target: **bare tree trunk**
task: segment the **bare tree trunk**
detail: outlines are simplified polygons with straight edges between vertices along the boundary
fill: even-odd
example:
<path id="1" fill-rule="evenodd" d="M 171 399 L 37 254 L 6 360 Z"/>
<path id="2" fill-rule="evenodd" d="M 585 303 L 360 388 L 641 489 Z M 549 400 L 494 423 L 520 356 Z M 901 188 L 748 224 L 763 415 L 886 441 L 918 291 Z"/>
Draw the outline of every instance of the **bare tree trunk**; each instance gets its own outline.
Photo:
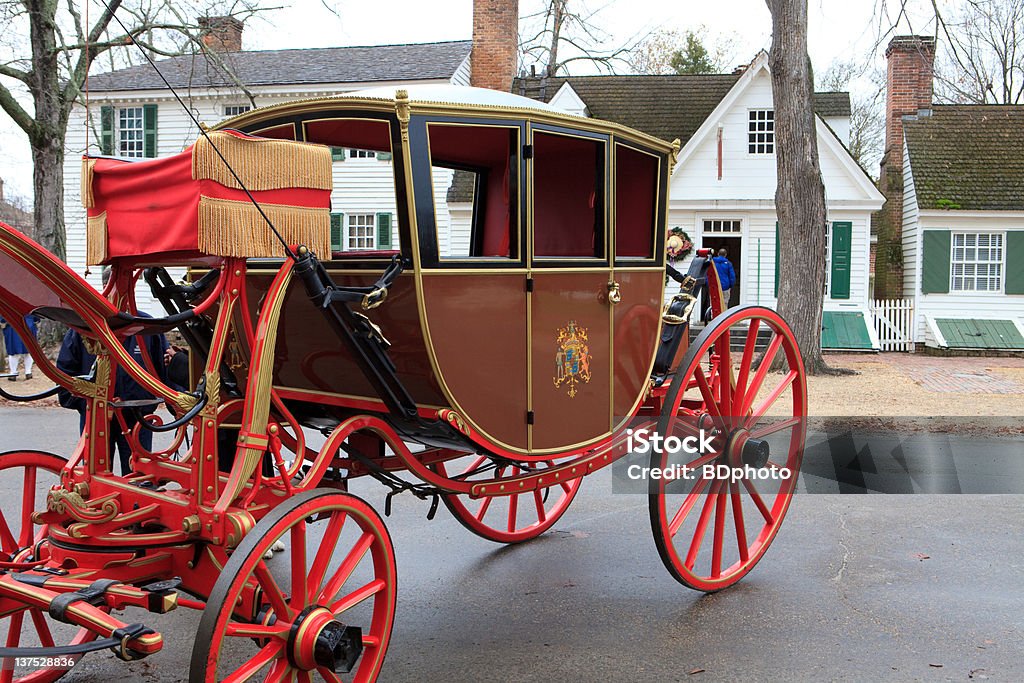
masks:
<path id="1" fill-rule="evenodd" d="M 777 174 L 776 207 L 779 221 L 780 257 L 778 310 L 793 329 L 807 372 L 814 374 L 829 371 L 821 353 L 821 336 L 825 280 L 825 242 L 826 208 L 816 140 L 816 126 L 812 105 L 813 79 L 807 48 L 807 0 L 765 0 L 773 18 L 773 40 L 769 56 L 774 106 Z"/>
<path id="2" fill-rule="evenodd" d="M 556 75 L 558 67 L 558 50 L 561 37 L 561 33 L 564 17 L 566 0 L 552 0 L 551 8 L 552 16 L 552 22 L 551 41 L 548 54 L 549 57 L 546 69 L 546 76 L 553 77 Z"/>

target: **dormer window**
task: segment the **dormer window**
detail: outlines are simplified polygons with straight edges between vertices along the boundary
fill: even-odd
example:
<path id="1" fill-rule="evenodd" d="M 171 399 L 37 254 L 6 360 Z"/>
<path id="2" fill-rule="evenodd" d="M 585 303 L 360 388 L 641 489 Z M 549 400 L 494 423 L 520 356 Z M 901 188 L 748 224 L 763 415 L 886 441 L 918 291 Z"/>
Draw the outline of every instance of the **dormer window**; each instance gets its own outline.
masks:
<path id="1" fill-rule="evenodd" d="M 774 111 L 770 109 L 759 109 L 757 110 L 749 110 L 748 129 L 748 154 L 774 154 Z"/>

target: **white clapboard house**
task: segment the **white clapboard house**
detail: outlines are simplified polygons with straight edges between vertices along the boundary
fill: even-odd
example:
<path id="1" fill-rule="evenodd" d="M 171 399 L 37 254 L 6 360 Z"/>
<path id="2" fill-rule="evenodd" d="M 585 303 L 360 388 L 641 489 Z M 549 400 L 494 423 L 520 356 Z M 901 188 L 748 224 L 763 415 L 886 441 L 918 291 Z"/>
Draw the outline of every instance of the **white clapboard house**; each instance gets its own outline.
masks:
<path id="1" fill-rule="evenodd" d="M 157 62 L 157 66 L 202 123 L 211 125 L 249 110 L 253 105 L 238 84 L 243 83 L 259 107 L 377 87 L 404 88 L 419 84 L 469 85 L 471 41 L 356 47 L 254 51 L 241 51 L 241 25 L 236 22 L 235 50 L 222 51 L 219 55 L 231 74 L 200 56 L 175 57 Z M 86 272 L 85 215 L 80 198 L 81 157 L 84 152 L 142 159 L 179 153 L 196 141 L 200 131 L 150 65 L 141 65 L 90 77 L 88 113 L 80 106 L 73 110 L 68 128 L 65 169 L 65 206 L 68 264 L 81 275 Z M 333 148 L 335 190 L 332 194 L 332 238 L 335 249 L 388 249 L 398 241 L 391 156 L 366 150 Z M 154 310 L 157 306 L 139 290 L 139 307 Z M 439 169 L 438 187 L 444 187 L 451 172 Z M 99 274 L 94 268 L 89 281 L 98 286 Z"/>
<path id="2" fill-rule="evenodd" d="M 681 228 L 698 247 L 726 248 L 739 280 L 731 294 L 731 305 L 747 304 L 776 305 L 776 284 L 779 277 L 801 277 L 799 273 L 777 273 L 776 167 L 772 89 L 766 54 L 762 52 L 741 72 L 725 75 L 605 76 L 556 78 L 524 77 L 515 80 L 513 92 L 544 101 L 564 111 L 614 121 L 667 140 L 680 139 L 682 146 L 671 182 L 668 226 Z M 827 278 L 822 339 L 824 348 L 871 350 L 879 346 L 869 317 L 869 263 L 871 216 L 885 201 L 871 179 L 847 151 L 850 127 L 850 105 L 848 93 L 816 93 L 814 102 L 818 145 L 827 206 Z"/>

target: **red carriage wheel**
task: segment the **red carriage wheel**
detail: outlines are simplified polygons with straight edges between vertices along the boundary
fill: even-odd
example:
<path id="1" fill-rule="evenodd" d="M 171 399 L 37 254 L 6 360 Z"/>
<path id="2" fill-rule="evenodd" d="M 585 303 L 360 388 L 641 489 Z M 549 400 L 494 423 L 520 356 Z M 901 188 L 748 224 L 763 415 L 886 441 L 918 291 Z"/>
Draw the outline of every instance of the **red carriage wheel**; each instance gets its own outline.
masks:
<path id="1" fill-rule="evenodd" d="M 393 623 L 396 593 L 396 570 L 393 546 L 381 519 L 367 503 L 351 495 L 332 490 L 318 489 L 298 494 L 277 506 L 260 521 L 232 554 L 214 586 L 200 622 L 191 660 L 190 681 L 194 683 L 220 681 L 341 681 L 364 683 L 375 681 L 383 663 Z M 278 539 L 288 542 L 287 552 L 267 561 L 262 558 Z M 238 613 L 238 605 L 254 603 L 245 597 L 255 594 L 258 607 L 246 618 Z"/>
<path id="2" fill-rule="evenodd" d="M 713 437 L 713 449 L 700 454 L 652 454 L 651 466 L 681 474 L 680 464 L 692 469 L 673 480 L 651 478 L 649 508 L 655 540 L 664 564 L 677 580 L 692 588 L 710 593 L 735 584 L 756 565 L 775 537 L 788 510 L 802 458 L 806 425 L 806 377 L 796 341 L 784 320 L 774 311 L 757 305 L 731 309 L 711 322 L 692 344 L 676 372 L 658 426 L 662 437 L 699 435 L 702 428 Z M 740 352 L 733 353 L 730 348 L 734 335 L 741 330 L 747 335 Z M 768 338 L 762 359 L 757 338 L 767 330 Z"/>
<path id="3" fill-rule="evenodd" d="M 518 543 L 535 538 L 550 529 L 564 513 L 579 489 L 582 478 L 564 480 L 549 487 L 507 496 L 499 496 L 474 499 L 464 495 L 450 494 L 443 497 L 445 505 L 461 524 L 482 538 L 501 543 Z M 489 457 L 477 455 L 468 456 L 433 466 L 440 474 L 453 478 L 473 480 L 484 480 L 508 478 L 528 473 L 525 468 L 512 464 L 498 464 L 494 467 L 488 467 Z M 534 470 L 548 469 L 558 464 L 555 459 L 529 465 Z"/>
<path id="4" fill-rule="evenodd" d="M 1 560 L 14 569 L 19 565 L 28 568 L 46 558 L 47 526 L 33 523 L 31 517 L 32 512 L 44 509 L 47 491 L 59 481 L 59 475 L 67 460 L 56 455 L 39 451 L 13 451 L 0 454 L 0 538 Z M 88 630 L 54 621 L 44 609 L 24 609 L 5 615 L 0 622 L 3 647 L 51 647 L 57 645 L 76 645 L 96 639 L 96 634 Z M 70 667 L 10 667 L 5 665 L 0 672 L 0 683 L 48 683 L 66 674 Z"/>

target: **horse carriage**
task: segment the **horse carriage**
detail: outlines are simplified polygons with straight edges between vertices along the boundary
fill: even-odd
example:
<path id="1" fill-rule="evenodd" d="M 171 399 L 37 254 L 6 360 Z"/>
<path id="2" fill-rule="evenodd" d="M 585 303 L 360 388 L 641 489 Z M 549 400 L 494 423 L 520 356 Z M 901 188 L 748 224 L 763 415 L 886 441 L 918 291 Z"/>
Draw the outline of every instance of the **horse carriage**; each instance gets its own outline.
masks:
<path id="1" fill-rule="evenodd" d="M 665 262 L 668 181 L 678 147 L 618 125 L 562 114 L 542 103 L 486 90 L 428 87 L 420 90 L 375 91 L 256 109 L 210 130 L 182 155 L 140 162 L 91 156 L 83 161 L 82 197 L 88 212 L 88 262 L 113 269 L 102 295 L 41 247 L 0 223 L 0 314 L 17 328 L 29 313 L 79 332 L 97 362 L 88 376 L 66 375 L 25 335 L 41 373 L 88 404 L 81 440 L 69 456 L 25 450 L 0 454 L 0 481 L 7 490 L 0 519 L 0 615 L 7 629 L 0 680 L 53 681 L 86 653 L 107 648 L 126 661 L 160 651 L 163 641 L 150 618 L 128 624 L 117 615 L 130 606 L 159 615 L 178 607 L 202 610 L 191 661 L 190 681 L 376 680 L 387 651 L 397 599 L 395 553 L 380 514 L 347 489 L 360 476 L 382 481 L 390 497 L 404 491 L 447 509 L 471 532 L 500 543 L 522 542 L 544 533 L 564 514 L 586 475 L 627 455 L 633 434 L 703 435 L 712 446 L 682 459 L 666 451 L 651 453 L 645 472 L 688 464 L 696 477 L 649 477 L 650 517 L 658 553 L 675 579 L 699 591 L 720 591 L 748 573 L 770 545 L 788 509 L 804 443 L 805 377 L 793 335 L 775 311 L 755 306 L 725 309 L 709 253 L 698 252 L 684 275 Z M 189 342 L 191 371 L 187 386 L 173 386 L 150 361 L 127 352 L 125 340 L 173 330 Z M 129 433 L 132 472 L 115 475 L 110 442 L 114 428 L 133 413 L 142 419 Z M 153 395 L 153 401 L 123 401 L 114 392 L 121 371 Z M 371 217 L 331 215 L 332 198 L 359 196 Z M 135 291 L 149 291 L 167 312 L 161 318 L 139 315 Z M 668 272 L 681 285 L 673 303 L 662 311 Z M 164 434 L 160 447 L 142 448 L 142 429 Z M 690 319 L 705 320 L 703 329 L 690 344 Z"/>

